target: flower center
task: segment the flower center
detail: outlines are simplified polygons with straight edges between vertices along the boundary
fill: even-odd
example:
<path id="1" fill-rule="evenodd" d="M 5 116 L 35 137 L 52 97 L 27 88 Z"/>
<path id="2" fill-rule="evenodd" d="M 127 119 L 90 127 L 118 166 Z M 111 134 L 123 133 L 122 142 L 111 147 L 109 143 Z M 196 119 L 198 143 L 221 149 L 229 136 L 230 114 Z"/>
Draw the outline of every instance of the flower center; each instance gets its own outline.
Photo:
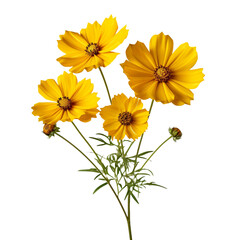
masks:
<path id="1" fill-rule="evenodd" d="M 130 124 L 132 121 L 132 114 L 128 112 L 124 112 L 120 113 L 118 117 L 118 121 L 123 125 L 130 125 Z"/>
<path id="2" fill-rule="evenodd" d="M 160 66 L 156 68 L 154 72 L 155 78 L 157 81 L 162 82 L 166 82 L 170 79 L 171 75 L 169 70 L 168 68 L 161 65 Z"/>
<path id="3" fill-rule="evenodd" d="M 87 45 L 85 52 L 86 50 L 86 52 L 89 56 L 93 56 L 98 54 L 100 50 L 100 47 L 96 44 L 98 43 L 89 43 L 88 46 Z"/>
<path id="4" fill-rule="evenodd" d="M 65 97 L 60 97 L 57 102 L 58 102 L 58 106 L 64 110 L 70 109 L 72 105 L 71 104 L 71 100 L 67 97 L 63 96 Z"/>

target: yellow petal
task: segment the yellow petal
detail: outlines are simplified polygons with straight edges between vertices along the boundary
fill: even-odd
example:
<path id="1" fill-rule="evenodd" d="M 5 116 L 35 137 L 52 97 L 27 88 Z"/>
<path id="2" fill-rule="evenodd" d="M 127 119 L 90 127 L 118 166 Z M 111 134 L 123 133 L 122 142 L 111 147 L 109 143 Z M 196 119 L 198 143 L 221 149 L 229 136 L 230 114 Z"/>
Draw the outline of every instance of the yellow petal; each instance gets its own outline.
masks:
<path id="1" fill-rule="evenodd" d="M 67 110 L 67 113 L 71 122 L 72 121 L 75 119 L 79 119 L 82 115 L 86 114 L 85 113 L 80 107 L 76 106 L 72 107 L 71 109 Z"/>
<path id="2" fill-rule="evenodd" d="M 97 68 L 101 66 L 104 66 L 103 60 L 99 57 L 97 55 L 93 55 L 95 56 L 90 57 L 88 61 L 86 62 L 85 67 L 87 71 L 87 68 L 92 67 Z"/>
<path id="3" fill-rule="evenodd" d="M 158 102 L 162 102 L 164 104 L 172 102 L 174 99 L 174 95 L 173 93 L 169 88 L 166 83 L 162 82 L 163 83 L 159 83 L 157 88 L 156 91 L 156 96 L 155 100 Z"/>
<path id="4" fill-rule="evenodd" d="M 160 35 L 155 35 L 151 38 L 150 43 L 150 52 L 154 58 L 156 65 L 161 66 L 159 65 L 165 66 L 168 60 L 172 53 L 173 49 L 173 41 L 170 36 L 166 35 L 165 35 L 162 33 L 158 34 Z"/>
<path id="5" fill-rule="evenodd" d="M 119 53 L 109 52 L 102 53 L 101 50 L 100 52 L 97 56 L 102 60 L 102 65 L 100 65 L 105 67 L 109 65 L 116 57 Z"/>
<path id="6" fill-rule="evenodd" d="M 158 82 L 155 80 L 152 81 L 139 83 L 137 84 L 133 83 L 130 81 L 129 83 L 130 87 L 134 90 L 136 97 L 138 97 L 145 100 L 151 98 L 151 99 L 155 99 L 156 87 L 157 89 Z"/>
<path id="7" fill-rule="evenodd" d="M 110 106 L 106 106 L 102 108 L 101 107 L 101 111 L 100 114 L 102 118 L 106 120 L 107 119 L 117 119 L 119 114 L 120 114 L 120 109 L 119 111 L 118 107 L 115 107 L 111 105 Z"/>
<path id="8" fill-rule="evenodd" d="M 138 124 L 142 124 L 147 122 L 148 121 L 149 113 L 146 109 L 142 109 L 138 110 L 134 112 L 132 118 L 133 116 L 133 123 Z"/>
<path id="9" fill-rule="evenodd" d="M 85 53 L 87 52 L 78 52 L 80 51 L 76 52 L 70 53 L 58 58 L 57 61 L 59 61 L 63 66 L 68 67 L 74 66 L 79 64 L 83 64 L 81 63 L 84 62 L 85 59 L 89 59 L 89 56 Z"/>
<path id="10" fill-rule="evenodd" d="M 140 82 L 143 81 L 149 81 L 154 79 L 154 77 L 153 72 L 147 71 L 144 69 L 128 61 L 126 61 L 122 64 L 121 65 L 122 67 L 124 72 L 130 80 L 135 80 Z"/>
<path id="11" fill-rule="evenodd" d="M 115 119 L 116 120 L 106 120 L 103 124 L 103 126 L 105 130 L 110 132 L 113 131 L 117 131 L 121 126 L 120 122 L 119 121 Z"/>
<path id="12" fill-rule="evenodd" d="M 85 111 L 85 114 L 80 117 L 79 120 L 83 122 L 88 122 L 92 119 L 90 118 L 96 118 L 96 114 L 100 111 L 99 110 L 95 108 L 93 109 L 89 109 Z"/>
<path id="13" fill-rule="evenodd" d="M 62 114 L 63 111 L 58 107 L 56 103 L 44 102 L 43 102 L 35 104 L 32 108 L 33 110 L 32 114 L 35 116 L 39 116 L 39 121 L 43 121 L 43 123 L 54 124 L 60 120 L 61 120 Z"/>
<path id="14" fill-rule="evenodd" d="M 169 67 L 170 71 L 174 72 L 178 71 L 182 71 L 189 70 L 194 66 L 198 58 L 197 54 L 196 49 L 195 47 L 190 47 L 188 43 L 183 43 L 185 44 L 180 45 L 174 52 L 169 59 L 166 66 Z"/>
<path id="15" fill-rule="evenodd" d="M 71 73 L 64 72 L 62 75 L 59 75 L 58 80 L 57 78 L 59 86 L 62 92 L 63 96 L 70 98 L 71 98 L 73 94 L 75 91 L 77 84 L 77 80 L 76 76 Z"/>
<path id="16" fill-rule="evenodd" d="M 131 124 L 131 126 L 132 128 L 135 133 L 135 137 L 133 136 L 130 137 L 134 139 L 134 140 L 142 135 L 146 130 L 148 126 L 148 123 L 144 123 L 146 124 Z"/>
<path id="17" fill-rule="evenodd" d="M 57 101 L 58 99 L 58 98 L 62 97 L 62 93 L 59 87 L 54 79 L 49 79 L 45 81 L 41 81 L 40 85 L 38 85 L 38 91 L 45 99 L 53 101 Z"/>
<path id="18" fill-rule="evenodd" d="M 125 101 L 127 100 L 127 96 L 126 98 L 125 94 L 121 93 L 123 94 L 116 95 L 113 97 L 112 102 L 112 106 L 116 107 L 120 110 L 119 114 L 121 111 L 125 111 Z"/>
<path id="19" fill-rule="evenodd" d="M 85 68 L 87 63 L 88 63 L 89 60 L 90 62 L 91 57 L 86 54 L 81 60 L 81 61 L 78 62 L 80 63 L 76 63 L 76 66 L 75 63 L 71 69 L 69 69 L 69 71 L 74 73 L 78 73 L 82 72 Z"/>
<path id="20" fill-rule="evenodd" d="M 122 125 L 123 126 L 119 127 L 114 136 L 117 140 L 123 140 L 126 134 L 126 127 Z"/>
<path id="21" fill-rule="evenodd" d="M 112 15 L 108 18 L 107 19 L 106 17 L 101 26 L 101 32 L 100 36 L 99 45 L 102 47 L 106 46 L 112 39 L 117 31 L 118 27 L 118 25 L 116 19 L 117 18 L 113 18 Z"/>
<path id="22" fill-rule="evenodd" d="M 129 29 L 128 31 L 126 28 L 126 26 L 124 26 L 118 33 L 113 36 L 111 40 L 107 45 L 103 46 L 100 45 L 101 48 L 102 46 L 102 51 L 108 52 L 113 50 L 119 46 L 126 38 L 128 34 Z M 101 45 L 101 42 L 100 43 Z"/>
<path id="23" fill-rule="evenodd" d="M 72 95 L 71 100 L 72 102 L 76 102 L 84 98 L 88 95 L 90 95 L 93 90 L 94 86 L 90 79 L 84 79 L 78 82 L 76 87 L 75 90 L 74 94 Z"/>
<path id="24" fill-rule="evenodd" d="M 134 112 L 139 110 L 142 109 L 143 105 L 143 104 L 140 99 L 133 97 L 135 98 L 131 97 L 127 100 L 126 100 L 125 104 L 125 108 L 127 112 L 129 112 L 133 114 Z"/>
<path id="25" fill-rule="evenodd" d="M 85 36 L 89 44 L 90 43 L 98 43 L 100 35 L 100 31 L 101 27 L 99 23 L 96 21 L 92 24 L 88 23 L 85 34 L 86 34 Z"/>
<path id="26" fill-rule="evenodd" d="M 86 48 L 88 44 L 88 42 L 79 34 L 75 32 L 67 31 L 66 30 L 64 35 L 60 35 L 60 39 L 62 39 L 58 42 L 63 42 L 58 45 L 59 47 L 59 49 L 66 53 L 71 53 L 71 51 L 68 51 L 70 46 L 73 49 L 81 51 L 84 51 Z M 69 47 L 66 47 L 67 46 Z"/>
<path id="27" fill-rule="evenodd" d="M 201 68 L 202 69 L 188 70 L 179 72 L 175 72 L 173 77 L 174 81 L 185 87 L 189 89 L 193 89 L 197 87 L 204 79 L 203 80 L 204 75 L 202 72 L 203 69 Z"/>
<path id="28" fill-rule="evenodd" d="M 127 49 L 126 52 L 127 57 L 129 61 L 138 66 L 151 73 L 153 72 L 156 67 L 155 62 L 152 56 L 144 44 L 138 41 L 135 45 L 130 44 Z"/>
<path id="29" fill-rule="evenodd" d="M 180 85 L 176 82 L 173 80 L 167 82 L 167 85 L 169 88 L 173 93 L 175 97 L 173 101 L 172 102 L 176 105 L 190 104 L 190 101 L 194 99 L 194 96 L 192 92 L 188 89 Z"/>

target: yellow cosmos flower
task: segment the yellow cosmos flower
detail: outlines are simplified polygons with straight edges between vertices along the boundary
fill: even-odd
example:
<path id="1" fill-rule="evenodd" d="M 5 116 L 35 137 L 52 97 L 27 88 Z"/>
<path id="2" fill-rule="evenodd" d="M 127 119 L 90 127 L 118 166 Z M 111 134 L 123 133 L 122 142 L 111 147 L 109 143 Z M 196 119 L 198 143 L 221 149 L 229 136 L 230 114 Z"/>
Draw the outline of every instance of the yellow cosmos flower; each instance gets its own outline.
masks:
<path id="1" fill-rule="evenodd" d="M 134 91 L 136 96 L 142 99 L 146 99 L 150 98 L 156 101 L 164 103 L 169 103 L 171 102 L 176 105 L 190 104 L 190 102 L 194 97 L 193 93 L 188 89 L 193 89 L 197 87 L 203 79 L 204 75 L 201 69 L 190 70 L 195 64 L 198 58 L 195 47 L 190 47 L 188 43 L 181 44 L 173 53 L 173 40 L 167 35 L 161 33 L 158 35 L 154 35 L 150 41 L 150 52 L 143 43 L 138 42 L 134 45 L 130 44 L 126 51 L 126 54 L 129 61 L 126 61 L 121 65 L 125 73 L 129 79 L 129 85 Z"/>
<path id="2" fill-rule="evenodd" d="M 128 138 L 136 139 L 142 135 L 148 126 L 147 120 L 148 120 L 149 113 L 146 109 L 142 109 L 143 105 L 140 99 L 136 98 L 131 98 L 133 97 L 128 98 L 123 94 L 115 96 L 112 100 L 112 104 L 101 109 L 100 116 L 105 120 L 103 126 L 106 131 L 108 131 L 109 135 L 113 138 L 114 137 L 118 140 L 122 140 L 126 134 Z"/>
<path id="3" fill-rule="evenodd" d="M 78 82 L 76 76 L 71 73 L 69 74 L 65 72 L 57 78 L 58 84 L 54 79 L 49 79 L 45 81 L 41 81 L 41 83 L 38 87 L 38 91 L 44 98 L 54 102 L 43 102 L 35 104 L 32 108 L 33 110 L 32 114 L 39 117 L 39 121 L 43 121 L 44 124 L 49 124 L 53 125 L 59 121 L 73 121 L 74 119 L 78 119 L 84 122 L 90 121 L 92 117 L 96 117 L 98 104 L 97 103 L 99 99 L 97 96 L 97 93 L 92 93 L 93 89 L 93 85 L 89 78 L 88 80 L 84 79 Z"/>
<path id="4" fill-rule="evenodd" d="M 68 67 L 73 67 L 69 70 L 74 73 L 80 73 L 85 69 L 90 72 L 93 68 L 97 68 L 101 66 L 105 67 L 111 63 L 119 53 L 111 52 L 124 41 L 128 34 L 128 30 L 126 30 L 126 26 L 124 27 L 117 33 L 118 25 L 116 19 L 111 16 L 105 19 L 101 25 L 96 21 L 92 24 L 88 23 L 87 28 L 81 30 L 80 34 L 75 32 L 66 31 L 64 35 L 60 35 L 60 40 L 58 40 L 58 47 L 65 55 L 57 59 L 63 66 Z"/>

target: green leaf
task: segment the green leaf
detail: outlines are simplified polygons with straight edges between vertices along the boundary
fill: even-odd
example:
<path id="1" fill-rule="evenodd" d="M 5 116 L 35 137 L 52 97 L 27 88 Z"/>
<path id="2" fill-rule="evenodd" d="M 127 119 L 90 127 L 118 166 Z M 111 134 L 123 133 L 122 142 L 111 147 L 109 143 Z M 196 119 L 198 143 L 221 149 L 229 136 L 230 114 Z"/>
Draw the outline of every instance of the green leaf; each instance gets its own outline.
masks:
<path id="1" fill-rule="evenodd" d="M 137 199 L 133 193 L 131 191 L 130 194 L 135 201 L 139 204 L 138 200 Z"/>
<path id="2" fill-rule="evenodd" d="M 166 189 L 167 189 L 167 188 L 161 185 L 157 184 L 153 182 L 149 182 L 151 183 L 146 183 L 143 185 L 156 186 L 160 187 Z"/>
<path id="3" fill-rule="evenodd" d="M 100 174 L 99 174 L 93 179 L 95 180 L 100 176 L 102 175 Z"/>
<path id="4" fill-rule="evenodd" d="M 99 186 L 94 190 L 93 194 L 97 192 L 97 191 L 109 183 L 106 182 L 104 183 Z"/>
<path id="5" fill-rule="evenodd" d="M 154 151 L 147 151 L 142 153 L 141 153 L 137 155 L 138 158 L 142 158 L 145 159 L 147 158 L 143 157 L 145 155 Z M 132 156 L 128 158 L 136 158 L 136 155 Z"/>
<path id="6" fill-rule="evenodd" d="M 91 172 L 98 173 L 100 172 L 98 170 L 94 168 L 89 168 L 91 169 L 82 169 L 77 171 L 87 172 Z"/>

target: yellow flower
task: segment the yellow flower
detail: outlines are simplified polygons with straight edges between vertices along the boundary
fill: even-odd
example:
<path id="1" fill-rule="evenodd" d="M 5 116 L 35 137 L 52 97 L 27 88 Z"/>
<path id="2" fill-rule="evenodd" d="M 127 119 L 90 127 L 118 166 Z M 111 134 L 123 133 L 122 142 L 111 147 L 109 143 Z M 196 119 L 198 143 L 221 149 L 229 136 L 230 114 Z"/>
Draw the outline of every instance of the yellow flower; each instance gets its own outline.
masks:
<path id="1" fill-rule="evenodd" d="M 81 30 L 80 34 L 75 32 L 66 31 L 64 35 L 60 35 L 60 40 L 58 40 L 58 47 L 65 55 L 57 59 L 63 66 L 68 67 L 72 67 L 69 72 L 80 73 L 85 69 L 90 72 L 93 68 L 97 68 L 101 66 L 105 67 L 111 63 L 119 53 L 111 52 L 124 41 L 128 34 L 128 30 L 126 30 L 126 26 L 121 29 L 117 34 L 118 27 L 116 19 L 111 16 L 105 19 L 101 25 L 96 21 L 92 24 L 88 23 L 87 28 Z"/>
<path id="2" fill-rule="evenodd" d="M 143 43 L 138 42 L 134 45 L 129 45 L 126 51 L 126 54 L 129 61 L 126 61 L 121 65 L 125 73 L 129 79 L 129 85 L 134 90 L 136 97 L 143 99 L 148 99 L 150 98 L 156 101 L 164 103 L 169 103 L 171 102 L 176 105 L 190 104 L 190 100 L 193 100 L 193 93 L 188 89 L 193 89 L 197 87 L 203 79 L 204 75 L 201 69 L 190 70 L 196 63 L 198 57 L 195 47 L 190 47 L 188 43 L 181 44 L 173 53 L 173 40 L 167 35 L 161 33 L 158 35 L 154 35 L 150 41 L 150 52 Z"/>
<path id="3" fill-rule="evenodd" d="M 33 110 L 32 114 L 39 117 L 39 121 L 43 121 L 44 124 L 49 124 L 53 125 L 59 121 L 73 121 L 74 119 L 78 119 L 84 122 L 90 121 L 92 117 L 96 117 L 98 104 L 97 103 L 99 99 L 97 96 L 97 93 L 92 93 L 93 89 L 93 85 L 89 78 L 88 80 L 84 79 L 78 82 L 76 77 L 74 74 L 65 72 L 57 78 L 58 84 L 54 79 L 49 79 L 45 81 L 41 81 L 41 83 L 38 87 L 38 91 L 44 98 L 54 102 L 43 102 L 35 104 L 32 108 Z"/>
<path id="4" fill-rule="evenodd" d="M 148 126 L 147 120 L 148 120 L 149 113 L 146 109 L 142 109 L 143 105 L 140 99 L 132 97 L 128 98 L 123 94 L 115 96 L 112 100 L 112 104 L 101 109 L 100 116 L 105 120 L 103 124 L 103 128 L 107 131 L 112 138 L 114 137 L 118 140 L 123 139 L 126 134 L 128 138 L 136 139 L 142 135 Z"/>

